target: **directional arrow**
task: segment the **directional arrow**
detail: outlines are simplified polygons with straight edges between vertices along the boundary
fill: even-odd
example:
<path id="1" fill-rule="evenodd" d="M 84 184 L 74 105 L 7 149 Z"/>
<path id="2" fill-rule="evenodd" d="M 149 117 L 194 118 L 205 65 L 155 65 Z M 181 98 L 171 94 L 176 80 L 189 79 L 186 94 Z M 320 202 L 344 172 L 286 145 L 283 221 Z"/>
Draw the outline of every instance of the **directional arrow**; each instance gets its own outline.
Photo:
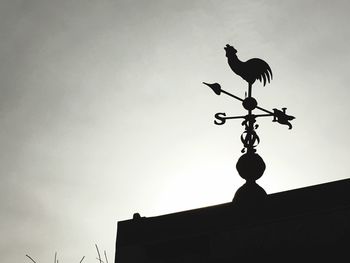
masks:
<path id="1" fill-rule="evenodd" d="M 245 100 L 228 92 L 222 89 L 219 83 L 208 84 L 208 83 L 203 82 L 203 84 L 207 85 L 209 87 L 213 90 L 215 94 L 220 95 L 223 93 L 238 100 L 243 102 Z M 258 106 L 256 106 L 256 108 L 269 114 L 274 114 L 273 112 L 265 109 Z"/>

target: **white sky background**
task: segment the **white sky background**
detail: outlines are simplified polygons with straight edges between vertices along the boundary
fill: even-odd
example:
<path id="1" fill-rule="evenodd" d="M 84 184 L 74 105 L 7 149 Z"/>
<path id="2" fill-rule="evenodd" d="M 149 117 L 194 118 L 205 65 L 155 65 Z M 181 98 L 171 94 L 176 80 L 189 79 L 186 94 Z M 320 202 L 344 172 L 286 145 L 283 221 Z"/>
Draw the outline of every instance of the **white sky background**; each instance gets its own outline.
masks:
<path id="1" fill-rule="evenodd" d="M 228 91 L 243 97 L 247 84 L 229 69 L 223 48 L 227 43 L 235 46 L 242 61 L 256 56 L 269 62 L 274 75 L 273 81 L 265 87 L 256 82 L 253 92 L 261 106 L 269 109 L 286 106 L 287 112 L 295 116 L 293 131 L 264 118 L 258 121 L 261 143 L 257 149 L 267 164 L 266 172 L 258 182 L 269 193 L 277 192 L 341 179 L 349 177 L 348 159 L 350 145 L 348 115 L 350 52 L 350 1 L 139 1 L 77 0 L 73 1 L 23 0 L 1 0 L 0 5 L 0 235 L 1 261 L 12 263 L 29 262 L 24 255 L 28 253 L 40 263 L 53 261 L 54 251 L 58 252 L 60 262 L 77 262 L 85 255 L 85 262 L 95 262 L 95 243 L 108 252 L 110 263 L 114 258 L 116 221 L 130 219 L 135 211 L 144 216 L 152 216 L 232 201 L 235 192 L 244 182 L 234 169 L 242 147 L 239 137 L 244 130 L 239 121 L 229 121 L 225 126 L 214 126 L 214 113 L 225 111 L 229 116 L 245 113 L 240 103 L 225 96 L 217 96 L 200 82 L 218 82 Z"/>

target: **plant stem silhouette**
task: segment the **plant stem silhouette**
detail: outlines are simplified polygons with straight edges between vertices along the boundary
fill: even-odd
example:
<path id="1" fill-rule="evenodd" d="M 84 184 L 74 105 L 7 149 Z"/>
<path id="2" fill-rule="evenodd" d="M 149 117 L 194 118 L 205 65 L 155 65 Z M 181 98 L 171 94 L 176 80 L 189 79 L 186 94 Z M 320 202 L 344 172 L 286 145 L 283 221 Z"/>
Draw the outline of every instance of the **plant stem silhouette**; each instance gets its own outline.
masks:
<path id="1" fill-rule="evenodd" d="M 32 262 L 36 263 L 36 261 L 28 255 L 25 256 L 28 257 Z"/>
<path id="2" fill-rule="evenodd" d="M 106 259 L 106 263 L 108 263 L 108 261 L 106 251 L 104 251 L 105 259 Z"/>
<path id="3" fill-rule="evenodd" d="M 103 262 L 101 258 L 99 250 L 97 244 L 95 244 L 96 250 L 97 250 L 98 258 L 96 259 L 98 259 L 100 263 L 104 263 Z"/>

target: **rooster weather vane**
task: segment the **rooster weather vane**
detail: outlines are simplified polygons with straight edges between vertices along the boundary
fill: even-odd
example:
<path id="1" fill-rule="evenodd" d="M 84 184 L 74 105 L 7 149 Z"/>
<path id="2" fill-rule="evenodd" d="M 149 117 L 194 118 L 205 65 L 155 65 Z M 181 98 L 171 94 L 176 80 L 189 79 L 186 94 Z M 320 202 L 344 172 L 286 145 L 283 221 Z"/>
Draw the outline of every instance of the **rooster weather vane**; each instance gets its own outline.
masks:
<path id="1" fill-rule="evenodd" d="M 274 109 L 270 111 L 258 106 L 257 100 L 252 95 L 252 87 L 255 81 L 258 80 L 263 83 L 264 86 L 271 81 L 273 76 L 271 68 L 264 60 L 257 58 L 253 58 L 245 62 L 240 61 L 237 56 L 237 50 L 232 46 L 227 44 L 225 48 L 228 63 L 233 72 L 243 78 L 248 84 L 248 91 L 243 99 L 228 92 L 222 89 L 219 83 L 208 84 L 204 82 L 202 83 L 208 86 L 218 95 L 225 94 L 237 100 L 241 101 L 243 106 L 249 113 L 244 116 L 236 116 L 228 117 L 225 112 L 216 113 L 214 123 L 217 125 L 223 125 L 229 119 L 243 119 L 242 125 L 245 129 L 241 136 L 241 140 L 244 147 L 241 152 L 244 153 L 238 160 L 236 167 L 241 177 L 245 179 L 246 183 L 235 193 L 234 201 L 241 198 L 245 201 L 251 200 L 256 201 L 262 197 L 266 196 L 266 192 L 254 182 L 261 177 L 266 167 L 264 161 L 256 152 L 256 146 L 261 142 L 255 130 L 259 127 L 256 123 L 256 119 L 262 117 L 273 117 L 272 121 L 285 125 L 292 129 L 292 124 L 289 122 L 296 118 L 286 114 L 286 108 L 278 109 Z M 262 111 L 264 114 L 252 114 L 255 109 Z"/>

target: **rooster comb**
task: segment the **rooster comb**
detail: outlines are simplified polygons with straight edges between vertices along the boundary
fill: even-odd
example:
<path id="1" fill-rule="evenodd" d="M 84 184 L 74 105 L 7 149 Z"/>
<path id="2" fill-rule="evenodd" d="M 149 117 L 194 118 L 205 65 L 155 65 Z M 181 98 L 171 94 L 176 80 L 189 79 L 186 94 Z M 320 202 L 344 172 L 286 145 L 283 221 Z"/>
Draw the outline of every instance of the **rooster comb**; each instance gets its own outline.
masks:
<path id="1" fill-rule="evenodd" d="M 237 53 L 237 50 L 232 46 L 228 44 L 225 44 L 227 45 L 223 48 L 227 51 L 230 51 L 236 53 Z"/>

